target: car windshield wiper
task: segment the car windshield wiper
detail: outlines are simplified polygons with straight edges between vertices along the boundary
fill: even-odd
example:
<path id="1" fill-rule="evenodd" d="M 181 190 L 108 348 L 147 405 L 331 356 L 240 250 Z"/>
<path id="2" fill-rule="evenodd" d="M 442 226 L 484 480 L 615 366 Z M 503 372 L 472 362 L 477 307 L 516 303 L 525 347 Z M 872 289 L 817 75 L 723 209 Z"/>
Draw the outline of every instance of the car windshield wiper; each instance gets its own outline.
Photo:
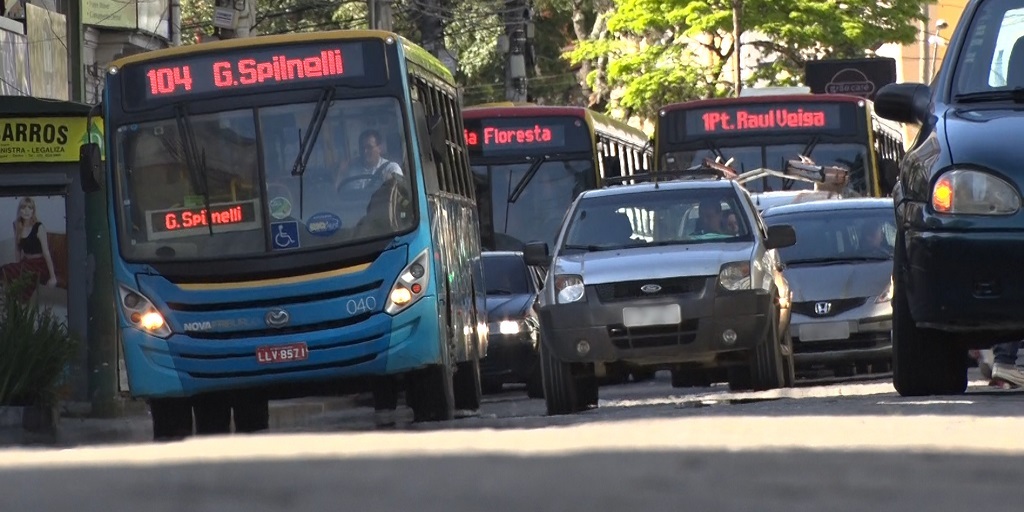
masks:
<path id="1" fill-rule="evenodd" d="M 182 141 L 182 149 L 186 165 L 189 171 L 191 182 L 203 198 L 206 216 L 211 216 L 210 209 L 209 187 L 205 154 L 205 145 L 201 153 L 197 148 L 195 136 L 189 115 L 186 110 L 184 104 L 179 104 L 176 109 L 176 118 L 178 130 Z M 211 219 L 206 219 L 210 236 L 213 236 L 213 223 Z"/>
<path id="2" fill-rule="evenodd" d="M 508 199 L 508 203 L 515 203 L 522 194 L 525 188 L 537 173 L 541 165 L 549 159 L 549 155 L 543 155 L 532 163 L 523 177 L 519 181 L 510 193 Z"/>
<path id="3" fill-rule="evenodd" d="M 314 109 L 304 138 L 300 128 L 299 135 L 299 146 L 291 174 L 300 178 L 300 186 L 299 197 L 300 207 L 299 218 L 303 217 L 304 190 L 303 181 L 303 176 L 314 146 L 329 109 L 330 104 L 334 97 L 336 90 L 332 87 L 325 87 Z"/>
<path id="4" fill-rule="evenodd" d="M 816 264 L 823 264 L 846 263 L 856 262 L 877 261 L 889 261 L 891 258 L 880 256 L 862 256 L 858 257 L 834 257 L 812 258 L 791 260 L 786 262 L 787 265 Z"/>
<path id="5" fill-rule="evenodd" d="M 1007 89 L 956 94 L 953 101 L 965 103 L 969 103 L 1010 100 L 1019 103 L 1024 103 L 1024 88 L 1020 87 L 1015 87 L 1011 89 Z"/>
<path id="6" fill-rule="evenodd" d="M 590 252 L 603 251 L 610 250 L 614 250 L 624 248 L 621 246 L 595 245 L 572 244 L 568 244 L 564 246 L 563 245 L 563 249 L 574 250 L 582 250 Z"/>

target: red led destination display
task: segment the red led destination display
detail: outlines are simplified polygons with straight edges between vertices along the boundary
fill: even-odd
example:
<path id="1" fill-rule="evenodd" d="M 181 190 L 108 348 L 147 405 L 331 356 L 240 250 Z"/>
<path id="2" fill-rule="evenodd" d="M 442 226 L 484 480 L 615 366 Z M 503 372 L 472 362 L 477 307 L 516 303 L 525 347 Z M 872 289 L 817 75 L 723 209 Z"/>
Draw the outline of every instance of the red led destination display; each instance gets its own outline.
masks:
<path id="1" fill-rule="evenodd" d="M 209 231 L 212 227 L 215 232 L 238 231 L 260 228 L 260 222 L 257 201 L 211 204 L 209 210 L 204 207 L 186 208 L 152 211 L 147 211 L 147 229 L 150 240 L 194 235 Z"/>
<path id="2" fill-rule="evenodd" d="M 748 133 L 784 133 L 798 131 L 834 131 L 842 128 L 841 110 L 839 105 L 818 103 L 801 104 L 750 105 L 728 106 L 686 111 L 686 133 L 690 136 L 710 134 L 736 135 Z"/>
<path id="3" fill-rule="evenodd" d="M 344 81 L 374 79 L 378 84 L 386 79 L 382 43 L 364 42 L 340 42 L 254 48 L 212 53 L 202 53 L 170 60 L 126 66 L 124 70 L 124 92 L 127 103 L 134 104 L 166 98 L 182 98 L 218 92 L 240 91 L 263 87 L 271 88 L 317 82 L 320 86 L 326 81 Z M 369 57 L 371 62 L 381 62 L 375 77 L 368 77 L 365 63 Z"/>
<path id="4" fill-rule="evenodd" d="M 561 118 L 513 118 L 465 120 L 464 136 L 471 153 L 478 153 L 486 155 L 503 154 L 567 152 L 588 149 L 588 131 L 582 119 L 565 117 Z"/>

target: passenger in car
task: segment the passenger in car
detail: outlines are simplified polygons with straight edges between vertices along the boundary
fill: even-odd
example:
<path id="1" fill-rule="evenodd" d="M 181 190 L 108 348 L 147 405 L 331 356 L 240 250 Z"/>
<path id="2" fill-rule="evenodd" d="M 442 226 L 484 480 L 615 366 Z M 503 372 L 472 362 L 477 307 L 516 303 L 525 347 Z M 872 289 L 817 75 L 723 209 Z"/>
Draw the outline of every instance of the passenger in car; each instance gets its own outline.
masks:
<path id="1" fill-rule="evenodd" d="M 730 213 L 726 215 L 725 224 L 725 229 L 726 233 L 733 235 L 738 235 L 740 230 L 738 221 L 737 217 L 735 213 Z"/>
<path id="2" fill-rule="evenodd" d="M 699 202 L 697 227 L 692 235 L 719 234 L 727 234 L 726 228 L 723 225 L 723 214 L 721 201 L 717 199 L 706 199 Z"/>

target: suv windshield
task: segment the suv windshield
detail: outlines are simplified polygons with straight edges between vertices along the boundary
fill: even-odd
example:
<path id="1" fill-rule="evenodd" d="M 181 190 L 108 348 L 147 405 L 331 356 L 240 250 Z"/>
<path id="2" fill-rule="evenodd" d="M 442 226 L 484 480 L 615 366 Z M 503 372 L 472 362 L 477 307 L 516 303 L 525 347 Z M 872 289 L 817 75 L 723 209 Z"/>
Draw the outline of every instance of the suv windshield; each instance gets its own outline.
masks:
<path id="1" fill-rule="evenodd" d="M 591 251 L 665 245 L 744 241 L 752 241 L 751 226 L 733 188 L 691 188 L 687 189 L 666 189 L 588 197 L 581 200 L 573 213 L 562 248 L 569 251 Z"/>
<path id="2" fill-rule="evenodd" d="M 482 216 L 490 217 L 495 236 L 493 251 L 521 251 L 528 242 L 541 241 L 553 246 L 560 227 L 568 208 L 579 193 L 587 189 L 588 180 L 593 180 L 594 166 L 589 159 L 543 161 L 529 179 L 524 181 L 533 163 L 528 161 L 514 163 L 473 166 L 479 192 L 478 197 Z M 521 186 L 521 192 L 515 197 L 516 188 Z M 484 226 L 487 219 L 482 219 Z"/>
<path id="3" fill-rule="evenodd" d="M 1006 100 L 1015 99 L 1009 92 L 1016 88 L 1024 88 L 1024 0 L 989 0 L 982 2 L 972 20 L 963 47 L 969 50 L 960 54 L 955 72 L 953 91 L 954 96 L 964 100 L 963 95 L 989 94 L 989 98 L 979 99 Z M 1006 93 L 1005 97 L 998 97 L 1001 91 Z"/>
<path id="4" fill-rule="evenodd" d="M 861 144 L 821 142 L 813 145 L 808 156 L 818 165 L 843 167 L 850 171 L 848 184 L 842 194 L 847 197 L 865 196 L 867 189 L 865 163 L 867 159 L 867 147 Z M 760 168 L 767 168 L 779 171 L 785 170 L 787 160 L 798 160 L 803 151 L 807 150 L 807 143 L 728 147 L 724 146 L 717 148 L 723 156 L 723 163 L 732 159 L 731 166 L 740 173 Z M 699 164 L 705 159 L 714 160 L 718 154 L 708 147 L 690 150 L 683 150 L 666 153 L 662 156 L 663 167 L 670 170 L 682 170 Z M 814 190 L 814 184 L 806 181 L 785 179 L 772 176 L 758 179 L 744 183 L 744 187 L 752 193 L 787 190 Z"/>
<path id="5" fill-rule="evenodd" d="M 524 294 L 532 293 L 529 282 L 531 276 L 522 257 L 518 255 L 486 255 L 482 258 L 485 283 L 485 294 L 490 295 L 501 295 Z"/>
<path id="6" fill-rule="evenodd" d="M 210 259 L 338 246 L 400 233 L 414 226 L 410 179 L 404 156 L 405 141 L 398 101 L 390 98 L 327 101 L 317 102 L 193 115 L 121 126 L 117 130 L 117 164 L 119 169 L 120 225 L 124 257 L 137 260 Z M 299 153 L 305 139 L 305 154 Z"/>
<path id="7" fill-rule="evenodd" d="M 812 211 L 764 216 L 765 224 L 769 226 L 784 224 L 792 225 L 796 233 L 796 245 L 779 249 L 781 257 L 786 264 L 817 263 L 874 260 L 892 260 L 896 232 L 894 210 L 890 208 L 873 208 L 869 209 L 848 209 L 828 211 Z"/>

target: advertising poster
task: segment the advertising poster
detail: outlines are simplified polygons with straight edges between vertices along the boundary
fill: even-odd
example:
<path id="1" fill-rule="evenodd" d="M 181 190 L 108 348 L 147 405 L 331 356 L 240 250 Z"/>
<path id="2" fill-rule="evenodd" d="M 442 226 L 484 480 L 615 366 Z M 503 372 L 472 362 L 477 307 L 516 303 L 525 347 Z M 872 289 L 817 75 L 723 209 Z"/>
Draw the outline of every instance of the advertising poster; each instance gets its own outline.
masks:
<path id="1" fill-rule="evenodd" d="M 102 153 L 103 127 L 101 118 L 93 118 L 91 128 L 87 134 L 85 123 L 86 119 L 82 117 L 39 117 L 35 118 L 0 118 L 0 164 L 34 162 L 78 162 L 81 145 L 88 142 L 100 143 Z"/>
<path id="2" fill-rule="evenodd" d="M 25 289 L 20 298 L 33 303 L 41 309 L 49 309 L 58 321 L 67 322 L 68 255 L 66 225 L 66 201 L 64 196 L 0 196 L 0 280 L 4 284 L 23 275 L 29 275 L 34 284 Z"/>

